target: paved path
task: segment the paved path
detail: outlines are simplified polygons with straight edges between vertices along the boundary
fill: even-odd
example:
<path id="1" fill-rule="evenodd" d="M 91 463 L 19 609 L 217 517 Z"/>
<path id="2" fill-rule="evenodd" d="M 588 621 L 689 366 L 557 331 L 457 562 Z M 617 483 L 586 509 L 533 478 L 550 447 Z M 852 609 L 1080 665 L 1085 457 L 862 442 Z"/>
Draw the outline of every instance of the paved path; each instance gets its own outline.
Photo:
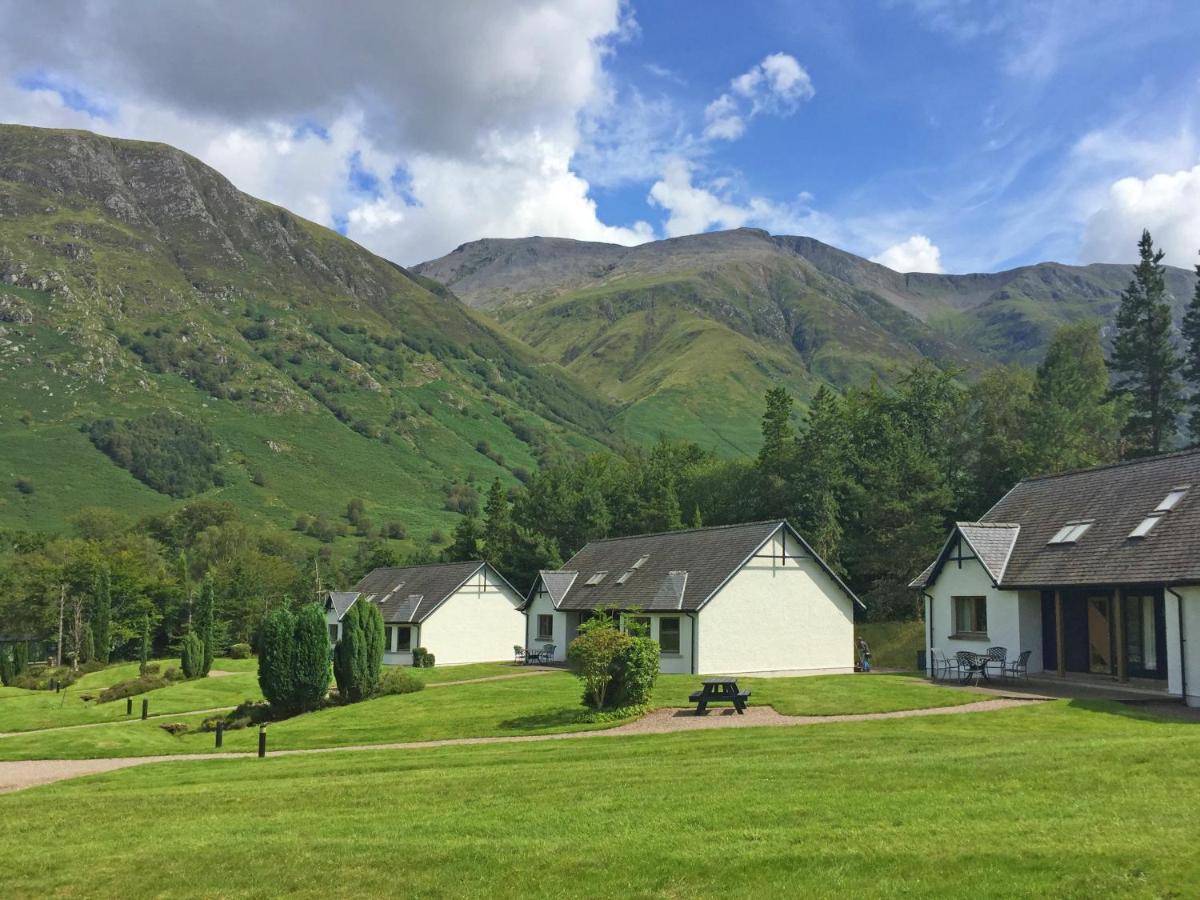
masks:
<path id="1" fill-rule="evenodd" d="M 269 753 L 270 758 L 321 753 L 425 749 L 450 746 L 519 743 L 594 738 L 753 726 L 806 726 L 986 712 L 1041 703 L 1041 699 L 1001 697 L 962 705 L 890 712 L 823 716 L 785 716 L 766 706 L 750 707 L 741 717 L 732 710 L 715 711 L 705 716 L 696 716 L 693 709 L 659 709 L 634 722 L 602 730 L 534 735 L 468 738 L 388 743 L 274 751 Z M 223 753 L 185 754 L 77 760 L 40 760 L 0 762 L 0 794 L 72 778 L 157 762 L 254 758 L 255 753 Z"/>

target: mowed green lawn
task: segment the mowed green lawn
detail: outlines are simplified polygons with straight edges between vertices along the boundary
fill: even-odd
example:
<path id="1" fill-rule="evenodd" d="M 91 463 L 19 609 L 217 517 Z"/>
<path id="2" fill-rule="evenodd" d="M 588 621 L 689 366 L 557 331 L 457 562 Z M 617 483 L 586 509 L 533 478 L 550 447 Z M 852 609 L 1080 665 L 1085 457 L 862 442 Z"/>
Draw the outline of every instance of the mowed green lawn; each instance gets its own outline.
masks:
<path id="1" fill-rule="evenodd" d="M 1200 807 L 1200 730 L 1193 724 L 1135 718 L 1120 707 L 1056 702 L 998 712 L 791 728 L 752 728 L 570 741 L 157 764 L 0 797 L 0 866 L 9 895 L 301 897 L 404 896 L 717 896 L 1153 897 L 1194 895 L 1200 876 L 1200 821 L 1190 812 Z"/>
<path id="2" fill-rule="evenodd" d="M 591 723 L 580 703 L 581 684 L 567 672 L 559 672 L 468 684 L 431 687 L 417 693 L 384 697 L 354 705 L 328 708 L 268 726 L 269 748 L 276 750 L 496 736 L 534 735 L 612 727 L 620 722 Z M 978 696 L 900 676 L 839 676 L 782 679 L 748 678 L 739 683 L 752 691 L 752 704 L 771 705 L 786 715 L 824 715 L 886 711 L 952 705 L 978 700 Z M 213 734 L 199 733 L 172 736 L 160 726 L 175 721 L 197 725 L 205 716 L 180 714 L 169 719 L 0 737 L 0 760 L 69 758 L 214 752 Z M 688 707 L 687 695 L 699 685 L 695 676 L 663 676 L 655 689 L 654 707 Z M 245 729 L 226 732 L 223 752 L 252 751 L 257 747 L 257 729 Z M 445 678 L 453 669 L 447 666 L 438 677 Z M 509 665 L 506 671 L 513 675 L 521 670 Z"/>
<path id="3" fill-rule="evenodd" d="M 23 690 L 15 688 L 0 688 L 0 733 L 127 720 L 125 699 L 102 703 L 82 699 L 119 682 L 137 677 L 139 664 L 135 662 L 118 664 L 84 676 L 61 692 Z M 150 715 L 235 706 L 244 700 L 262 698 L 257 681 L 257 661 L 253 659 L 238 660 L 221 658 L 214 661 L 213 669 L 236 674 L 178 682 L 134 697 L 134 717 L 140 716 L 142 699 L 148 699 Z M 178 659 L 157 660 L 161 672 L 180 665 Z"/>

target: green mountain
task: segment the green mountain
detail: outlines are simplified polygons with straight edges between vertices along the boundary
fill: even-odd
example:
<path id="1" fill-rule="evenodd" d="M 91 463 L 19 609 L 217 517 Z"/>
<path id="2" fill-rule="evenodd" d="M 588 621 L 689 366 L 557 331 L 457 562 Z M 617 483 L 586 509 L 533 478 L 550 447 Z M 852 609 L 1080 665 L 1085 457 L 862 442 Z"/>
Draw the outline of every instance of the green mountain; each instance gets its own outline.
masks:
<path id="1" fill-rule="evenodd" d="M 547 454 L 609 442 L 612 410 L 556 365 L 547 363 L 437 285 L 368 252 L 335 233 L 238 191 L 217 172 L 169 146 L 111 139 L 87 133 L 0 125 L 0 526 L 57 529 L 84 506 L 106 506 L 136 514 L 162 509 L 189 492 L 231 500 L 255 517 L 289 528 L 301 516 L 328 517 L 320 527 L 349 528 L 344 516 L 350 498 L 364 498 L 367 519 L 417 540 L 454 524 L 451 508 L 470 501 L 469 479 L 483 486 L 497 476 L 511 481 Z"/>
<path id="2" fill-rule="evenodd" d="M 1049 263 L 994 274 L 962 275 L 902 274 L 810 238 L 772 235 L 753 228 L 657 241 L 635 247 L 544 238 L 475 241 L 414 270 L 446 285 L 465 301 L 494 315 L 519 337 L 598 388 L 622 409 L 618 423 L 632 437 L 644 439 L 665 431 L 729 452 L 753 453 L 757 447 L 761 396 L 766 387 L 783 384 L 804 400 L 823 382 L 841 388 L 877 377 L 886 382 L 921 357 L 975 371 L 998 362 L 1036 362 L 1057 325 L 1087 316 L 1109 319 L 1130 276 L 1129 267 L 1116 265 L 1067 266 Z M 1173 268 L 1168 275 L 1179 314 L 1192 291 L 1193 274 Z"/>

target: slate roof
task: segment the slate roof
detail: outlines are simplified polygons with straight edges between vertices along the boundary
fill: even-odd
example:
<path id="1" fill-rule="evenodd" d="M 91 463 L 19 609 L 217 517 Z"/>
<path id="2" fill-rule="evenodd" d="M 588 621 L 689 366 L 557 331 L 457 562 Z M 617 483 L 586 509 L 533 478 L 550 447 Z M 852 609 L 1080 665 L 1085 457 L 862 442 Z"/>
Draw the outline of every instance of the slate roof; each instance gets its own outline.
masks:
<path id="1" fill-rule="evenodd" d="M 1004 522 L 1020 525 L 999 583 L 1002 588 L 1029 588 L 1078 585 L 1200 584 L 1200 450 L 1191 450 L 1085 470 L 1024 480 L 1007 493 L 978 523 L 959 523 L 961 533 L 975 536 Z M 1130 534 L 1175 488 L 1190 487 L 1183 499 L 1161 519 L 1145 537 L 1131 539 Z M 1049 544 L 1050 539 L 1068 522 L 1089 520 L 1093 523 L 1073 544 Z M 998 557 L 994 542 L 985 542 L 987 551 L 968 538 L 979 556 Z M 922 574 L 922 579 L 936 573 L 937 562 Z M 920 587 L 927 583 L 918 578 L 912 585 Z"/>
<path id="2" fill-rule="evenodd" d="M 471 561 L 410 567 L 391 567 L 375 569 L 362 578 L 355 586 L 355 591 L 369 601 L 379 603 L 385 623 L 415 624 L 422 622 L 451 595 L 486 564 L 480 561 Z"/>
<path id="3" fill-rule="evenodd" d="M 359 596 L 359 592 L 355 591 L 328 591 L 327 596 L 328 600 L 336 614 L 337 620 L 341 619 Z"/>
<path id="4" fill-rule="evenodd" d="M 602 606 L 649 611 L 697 611 L 742 565 L 782 527 L 787 528 L 789 536 L 826 571 L 854 602 L 862 604 L 786 522 L 774 520 L 765 522 L 674 531 L 590 542 L 556 572 L 543 572 L 541 579 L 559 610 L 590 610 Z M 596 585 L 586 583 L 602 572 L 606 574 Z"/>

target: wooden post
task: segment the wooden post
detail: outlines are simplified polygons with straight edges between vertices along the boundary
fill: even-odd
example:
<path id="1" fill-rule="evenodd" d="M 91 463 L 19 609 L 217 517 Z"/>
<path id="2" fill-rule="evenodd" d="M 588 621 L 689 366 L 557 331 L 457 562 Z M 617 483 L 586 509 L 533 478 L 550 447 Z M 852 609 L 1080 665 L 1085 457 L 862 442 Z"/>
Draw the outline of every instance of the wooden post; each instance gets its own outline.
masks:
<path id="1" fill-rule="evenodd" d="M 1065 665 L 1065 651 L 1064 620 L 1062 594 L 1061 590 L 1056 589 L 1054 594 L 1056 639 L 1056 654 L 1057 674 L 1061 677 L 1065 677 L 1066 672 Z"/>
<path id="2" fill-rule="evenodd" d="M 218 749 L 222 747 L 223 739 L 223 720 L 217 720 L 215 731 L 215 747 Z"/>
<path id="3" fill-rule="evenodd" d="M 266 744 L 267 740 L 266 727 L 265 725 L 259 725 L 258 746 L 258 758 L 264 758 L 266 754 Z"/>
<path id="4" fill-rule="evenodd" d="M 1123 611 L 1123 592 L 1121 588 L 1116 588 L 1114 599 L 1115 636 L 1116 642 L 1116 670 L 1118 682 L 1128 682 Z"/>
<path id="5" fill-rule="evenodd" d="M 127 706 L 126 715 L 132 715 L 133 701 L 131 696 L 127 698 Z"/>
<path id="6" fill-rule="evenodd" d="M 142 700 L 141 714 L 141 718 L 144 720 L 148 718 L 148 710 L 149 702 L 147 698 Z"/>

